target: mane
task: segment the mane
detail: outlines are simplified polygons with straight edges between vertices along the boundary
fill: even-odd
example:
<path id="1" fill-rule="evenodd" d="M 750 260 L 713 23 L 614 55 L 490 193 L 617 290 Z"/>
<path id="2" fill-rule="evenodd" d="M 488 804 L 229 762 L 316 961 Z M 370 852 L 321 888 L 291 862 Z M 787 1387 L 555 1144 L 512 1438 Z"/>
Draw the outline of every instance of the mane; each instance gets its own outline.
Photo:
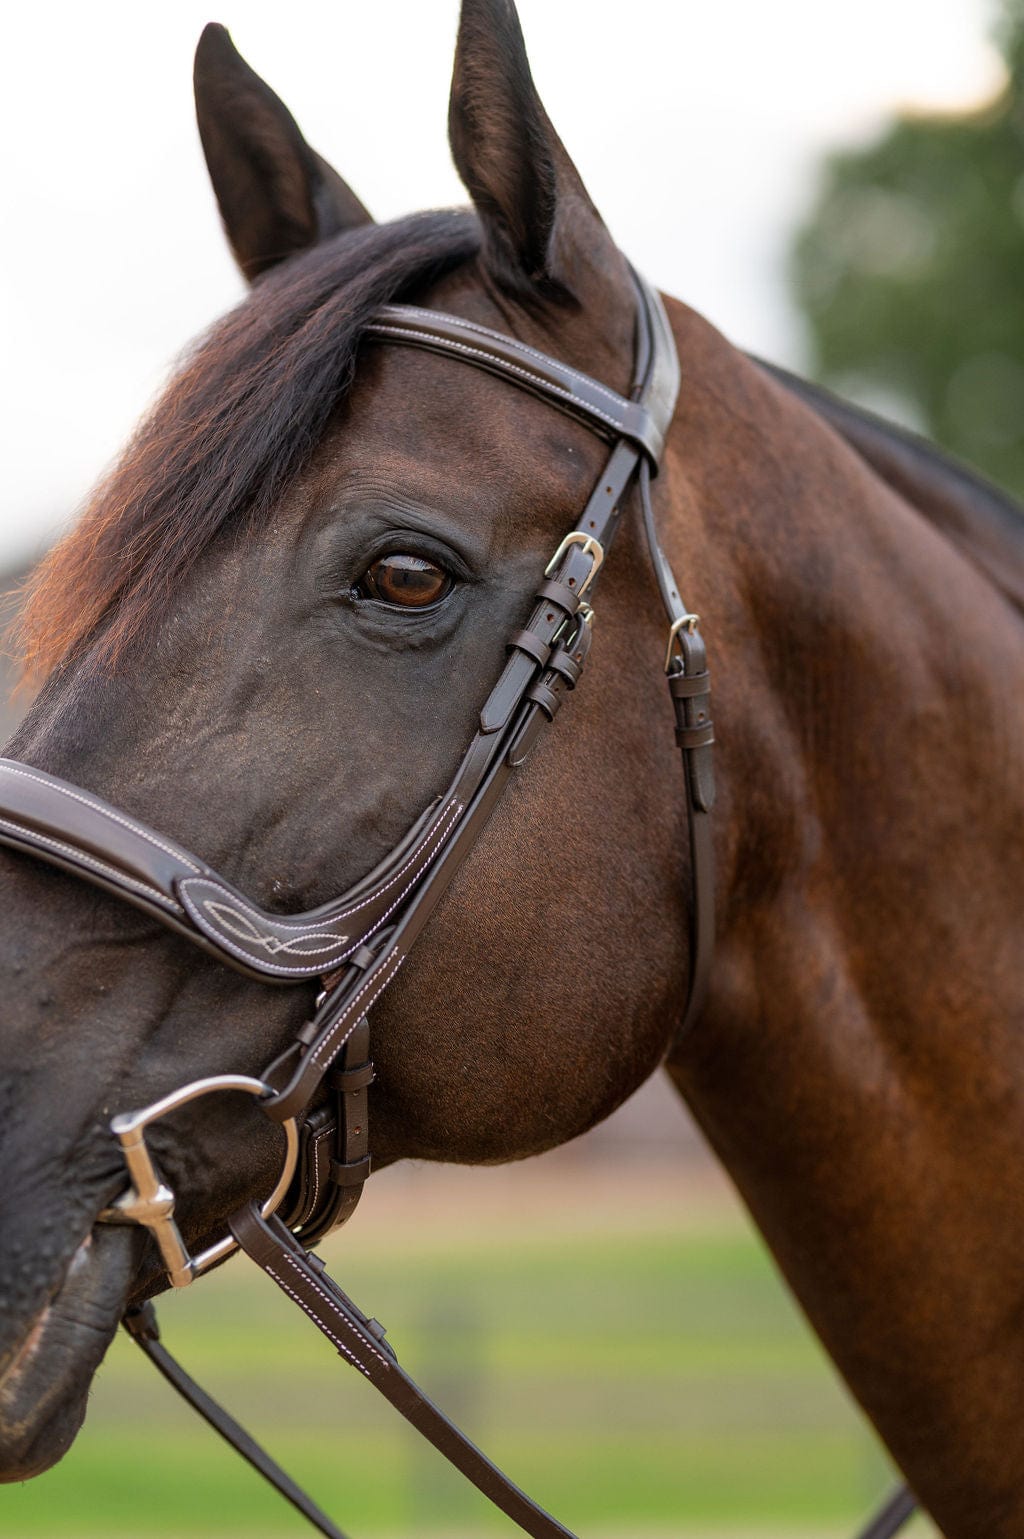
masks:
<path id="1" fill-rule="evenodd" d="M 92 494 L 75 526 L 42 561 L 25 586 L 26 602 L 13 635 L 28 674 L 39 678 L 92 644 L 98 662 L 111 666 L 170 608 L 177 585 L 218 532 L 243 514 L 254 521 L 266 515 L 308 462 L 352 382 L 361 332 L 377 306 L 416 291 L 473 255 L 480 245 L 477 221 L 467 212 L 418 214 L 386 225 L 368 225 L 336 237 L 266 276 L 246 299 L 198 340 L 107 476 Z"/>

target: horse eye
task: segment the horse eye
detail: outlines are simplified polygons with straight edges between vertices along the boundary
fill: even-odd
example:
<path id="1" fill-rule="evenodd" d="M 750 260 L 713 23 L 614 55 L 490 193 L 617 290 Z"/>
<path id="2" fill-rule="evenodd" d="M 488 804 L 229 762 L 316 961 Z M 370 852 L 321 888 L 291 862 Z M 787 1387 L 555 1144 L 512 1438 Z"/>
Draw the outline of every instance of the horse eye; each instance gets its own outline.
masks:
<path id="1" fill-rule="evenodd" d="M 428 560 L 403 552 L 394 552 L 386 555 L 373 562 L 357 586 L 359 595 L 406 608 L 426 608 L 446 597 L 453 587 L 453 579 L 443 568 Z"/>

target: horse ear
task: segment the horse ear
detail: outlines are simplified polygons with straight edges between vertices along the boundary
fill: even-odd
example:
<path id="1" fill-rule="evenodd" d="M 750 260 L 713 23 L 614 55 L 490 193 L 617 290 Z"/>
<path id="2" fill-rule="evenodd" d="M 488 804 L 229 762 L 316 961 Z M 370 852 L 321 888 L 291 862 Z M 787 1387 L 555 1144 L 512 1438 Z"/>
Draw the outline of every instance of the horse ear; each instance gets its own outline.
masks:
<path id="1" fill-rule="evenodd" d="M 245 277 L 251 281 L 286 258 L 341 231 L 373 222 L 369 213 L 340 176 L 306 142 L 287 107 L 239 55 L 225 27 L 210 22 L 203 31 L 195 54 L 194 83 L 199 131 L 211 179 L 230 246 Z"/>
<path id="2" fill-rule="evenodd" d="M 593 298 L 594 274 L 612 267 L 621 278 L 621 258 L 543 107 L 532 78 L 514 0 L 463 0 L 449 107 L 449 140 L 457 169 L 472 198 L 484 230 L 483 261 L 499 286 L 524 298 L 530 294 L 584 303 Z"/>

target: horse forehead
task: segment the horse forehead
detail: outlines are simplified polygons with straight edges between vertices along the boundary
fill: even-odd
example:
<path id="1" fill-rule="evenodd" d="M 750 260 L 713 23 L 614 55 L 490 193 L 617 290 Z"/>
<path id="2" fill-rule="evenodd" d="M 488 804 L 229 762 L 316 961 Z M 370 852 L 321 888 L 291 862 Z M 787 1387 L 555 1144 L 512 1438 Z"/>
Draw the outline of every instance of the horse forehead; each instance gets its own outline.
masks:
<path id="1" fill-rule="evenodd" d="M 501 520 L 509 514 L 520 537 L 532 520 L 545 533 L 571 518 L 584 501 L 608 451 L 589 429 L 525 391 L 453 358 L 397 346 L 374 344 L 363 349 L 353 389 L 322 450 L 320 469 L 354 485 L 363 482 L 392 487 L 398 497 L 410 497 L 450 509 L 470 508 L 474 516 Z"/>

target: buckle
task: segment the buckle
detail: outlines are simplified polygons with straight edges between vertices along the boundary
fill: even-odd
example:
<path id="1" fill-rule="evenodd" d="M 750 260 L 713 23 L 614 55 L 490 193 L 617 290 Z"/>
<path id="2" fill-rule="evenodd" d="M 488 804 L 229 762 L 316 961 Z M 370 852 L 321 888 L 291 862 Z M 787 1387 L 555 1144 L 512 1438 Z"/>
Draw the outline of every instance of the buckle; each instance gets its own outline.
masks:
<path id="1" fill-rule="evenodd" d="M 592 568 L 576 590 L 577 596 L 581 597 L 593 581 L 604 560 L 604 548 L 595 537 L 580 530 L 573 530 L 562 541 L 545 569 L 544 577 L 549 578 L 554 576 L 566 552 L 573 546 L 580 546 L 585 554 L 592 557 Z"/>
<path id="2" fill-rule="evenodd" d="M 668 674 L 671 670 L 674 648 L 678 634 L 681 630 L 685 629 L 692 635 L 695 631 L 700 619 L 698 614 L 687 613 L 675 620 L 670 627 L 667 646 L 664 671 Z"/>

